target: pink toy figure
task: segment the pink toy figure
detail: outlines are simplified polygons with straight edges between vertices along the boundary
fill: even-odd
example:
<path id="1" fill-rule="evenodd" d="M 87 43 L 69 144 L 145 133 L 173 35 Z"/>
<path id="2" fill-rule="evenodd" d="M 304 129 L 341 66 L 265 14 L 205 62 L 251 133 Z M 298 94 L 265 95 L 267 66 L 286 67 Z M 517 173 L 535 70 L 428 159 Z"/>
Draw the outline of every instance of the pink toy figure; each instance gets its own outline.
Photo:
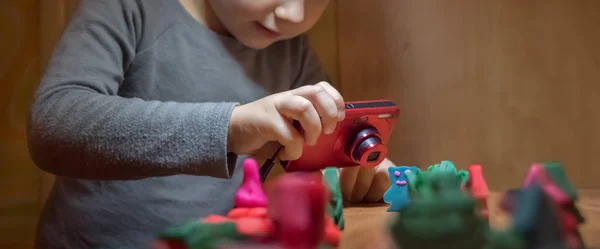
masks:
<path id="1" fill-rule="evenodd" d="M 243 181 L 241 185 L 236 194 L 234 203 L 237 208 L 248 208 L 263 207 L 267 207 L 268 201 L 266 195 L 263 190 L 260 178 L 258 165 L 255 159 L 246 158 L 243 163 L 244 176 Z"/>

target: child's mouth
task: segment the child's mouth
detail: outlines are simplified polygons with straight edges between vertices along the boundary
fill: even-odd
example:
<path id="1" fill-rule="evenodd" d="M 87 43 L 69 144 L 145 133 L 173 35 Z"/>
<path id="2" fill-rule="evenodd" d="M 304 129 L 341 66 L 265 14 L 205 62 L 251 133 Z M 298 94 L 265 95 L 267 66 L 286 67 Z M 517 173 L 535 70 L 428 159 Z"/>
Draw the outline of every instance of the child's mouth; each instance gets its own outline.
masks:
<path id="1" fill-rule="evenodd" d="M 275 38 L 280 36 L 281 34 L 278 32 L 268 28 L 263 25 L 259 22 L 255 22 L 255 26 L 256 25 L 258 30 L 264 35 L 270 38 Z"/>

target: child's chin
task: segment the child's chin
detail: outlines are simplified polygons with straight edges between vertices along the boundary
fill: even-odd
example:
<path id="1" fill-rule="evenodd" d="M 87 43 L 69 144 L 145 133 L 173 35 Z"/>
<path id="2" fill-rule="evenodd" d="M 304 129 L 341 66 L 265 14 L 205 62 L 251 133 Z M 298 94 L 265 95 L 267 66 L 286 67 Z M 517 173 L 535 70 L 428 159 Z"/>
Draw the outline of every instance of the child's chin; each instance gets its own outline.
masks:
<path id="1" fill-rule="evenodd" d="M 275 42 L 274 40 L 260 39 L 243 39 L 245 40 L 240 40 L 241 43 L 250 48 L 258 50 L 264 49 L 271 45 Z"/>

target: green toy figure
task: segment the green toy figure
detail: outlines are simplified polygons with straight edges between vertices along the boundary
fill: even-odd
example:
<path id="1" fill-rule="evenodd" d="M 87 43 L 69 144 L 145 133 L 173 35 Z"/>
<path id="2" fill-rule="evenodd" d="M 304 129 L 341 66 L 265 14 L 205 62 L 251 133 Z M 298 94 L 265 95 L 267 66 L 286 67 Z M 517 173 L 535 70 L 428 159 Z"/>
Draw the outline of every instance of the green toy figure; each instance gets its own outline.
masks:
<path id="1" fill-rule="evenodd" d="M 509 229 L 502 231 L 490 231 L 487 235 L 487 240 L 486 244 L 482 249 L 526 249 L 525 241 L 522 237 L 518 236 L 516 232 L 509 228 Z"/>
<path id="2" fill-rule="evenodd" d="M 429 166 L 427 171 L 432 172 L 452 172 L 456 174 L 461 180 L 461 183 L 464 184 L 468 181 L 469 175 L 468 171 L 464 170 L 459 170 L 458 171 L 453 162 L 448 160 L 443 160 L 440 164 L 436 164 Z"/>
<path id="3" fill-rule="evenodd" d="M 343 232 L 344 227 L 343 208 L 343 199 L 339 180 L 338 169 L 334 167 L 325 168 L 323 176 L 323 181 L 328 190 L 330 194 L 330 202 L 327 208 L 327 212 L 329 216 L 333 219 L 337 227 Z"/>
<path id="4" fill-rule="evenodd" d="M 475 200 L 462 191 L 461 186 L 465 180 L 464 173 L 458 173 L 452 164 L 443 163 L 429 168 L 428 171 L 417 171 L 409 181 L 411 202 L 400 211 L 400 215 L 391 225 L 391 233 L 393 240 L 400 249 L 436 249 L 440 248 L 451 249 L 481 249 L 485 243 L 485 235 L 489 229 L 487 222 L 475 213 Z"/>
<path id="5" fill-rule="evenodd" d="M 234 223 L 232 222 L 226 222 L 214 224 L 200 222 L 196 220 L 192 220 L 181 226 L 177 227 L 168 228 L 161 232 L 158 237 L 159 239 L 180 240 L 182 248 L 195 249 L 210 249 L 217 248 L 218 245 L 222 243 L 233 242 L 239 242 L 248 241 L 248 237 L 239 233 Z"/>

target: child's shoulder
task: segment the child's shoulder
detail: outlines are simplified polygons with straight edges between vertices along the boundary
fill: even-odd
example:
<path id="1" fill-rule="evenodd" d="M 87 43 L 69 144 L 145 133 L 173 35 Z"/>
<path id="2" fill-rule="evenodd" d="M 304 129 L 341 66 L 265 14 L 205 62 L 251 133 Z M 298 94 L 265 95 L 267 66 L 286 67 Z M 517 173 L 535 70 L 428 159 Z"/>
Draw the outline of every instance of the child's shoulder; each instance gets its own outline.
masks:
<path id="1" fill-rule="evenodd" d="M 80 0 L 71 20 L 72 25 L 78 26 L 77 30 L 82 31 L 91 32 L 92 26 L 99 26 L 104 30 L 113 33 L 112 36 L 120 36 L 139 46 L 138 49 L 142 50 L 147 46 L 151 46 L 159 37 L 178 23 L 185 23 L 189 19 L 193 19 L 185 10 L 179 0 Z"/>
<path id="2" fill-rule="evenodd" d="M 171 8 L 178 5 L 182 7 L 180 1 L 156 0 L 112 0 L 108 1 L 104 0 L 78 0 L 78 7 L 83 8 L 95 7 L 103 9 L 117 10 L 144 11 L 152 11 L 161 12 L 167 11 Z M 127 13 L 112 13 L 115 14 L 129 14 Z"/>

